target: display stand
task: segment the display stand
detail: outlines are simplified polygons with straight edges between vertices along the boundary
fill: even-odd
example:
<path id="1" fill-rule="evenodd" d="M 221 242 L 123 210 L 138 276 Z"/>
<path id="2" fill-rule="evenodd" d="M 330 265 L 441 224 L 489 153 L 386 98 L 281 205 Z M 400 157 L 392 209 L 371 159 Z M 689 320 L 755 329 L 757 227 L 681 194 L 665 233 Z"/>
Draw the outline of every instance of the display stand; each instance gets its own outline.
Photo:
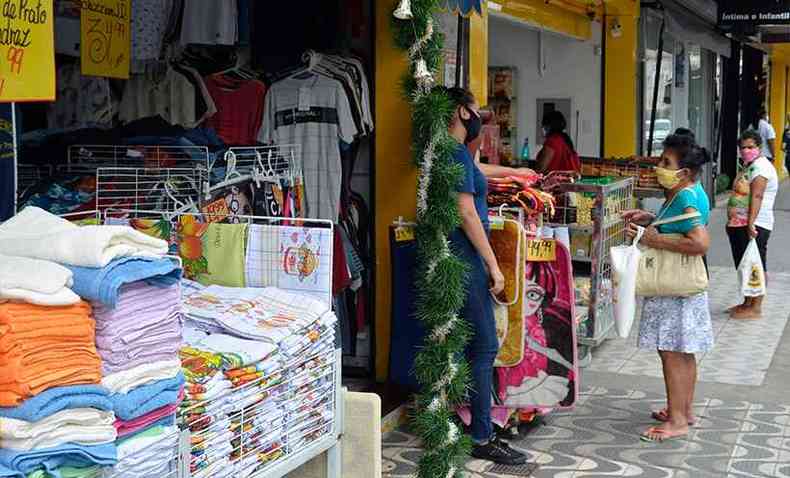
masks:
<path id="1" fill-rule="evenodd" d="M 625 224 L 621 212 L 635 207 L 634 186 L 634 178 L 625 178 L 606 184 L 585 184 L 584 182 L 560 185 L 561 192 L 572 195 L 576 203 L 570 202 L 558 208 L 558 212 L 553 219 L 556 225 L 567 225 L 571 229 L 572 254 L 574 262 L 579 266 L 575 268 L 575 275 L 589 271 L 590 286 L 589 303 L 586 308 L 577 308 L 578 338 L 580 344 L 589 347 L 596 347 L 608 338 L 614 326 L 612 274 L 610 260 L 610 248 L 626 243 Z"/>
<path id="2" fill-rule="evenodd" d="M 341 385 L 342 353 L 337 346 L 337 332 L 334 347 L 307 357 L 295 355 L 277 370 L 252 382 L 211 399 L 194 405 L 179 414 L 181 429 L 176 436 L 163 437 L 171 454 L 168 478 L 207 478 L 217 476 L 233 476 L 278 478 L 286 475 L 321 454 L 327 453 L 326 470 L 328 478 L 341 477 L 341 438 L 343 427 L 344 391 Z M 294 229 L 310 231 L 319 242 L 326 238 L 332 238 L 334 225 L 331 221 L 235 215 L 233 220 L 280 229 L 289 236 Z M 121 215 L 133 219 L 155 219 L 178 223 L 182 217 L 191 216 L 200 221 L 208 221 L 210 216 L 202 213 L 108 209 L 104 211 L 104 220 L 114 224 Z M 332 247 L 319 257 L 316 286 L 305 293 L 331 304 Z M 195 445 L 205 438 L 227 433 L 237 457 L 233 461 L 215 456 Z M 233 432 L 228 432 L 227 424 L 203 418 L 190 423 L 191 409 L 212 410 L 221 409 L 234 424 Z M 282 264 L 282 250 L 273 242 L 262 251 L 262 267 L 273 271 Z M 266 418 L 272 408 L 282 411 L 284 417 L 275 424 L 268 423 Z M 262 399 L 248 406 L 235 405 L 250 398 L 250 393 Z M 301 288 L 280 284 L 271 284 L 287 291 L 300 292 Z M 124 460 L 140 460 L 146 458 L 144 450 Z M 195 457 L 201 457 L 201 469 L 193 470 Z M 278 438 L 269 438 L 273 432 Z"/>

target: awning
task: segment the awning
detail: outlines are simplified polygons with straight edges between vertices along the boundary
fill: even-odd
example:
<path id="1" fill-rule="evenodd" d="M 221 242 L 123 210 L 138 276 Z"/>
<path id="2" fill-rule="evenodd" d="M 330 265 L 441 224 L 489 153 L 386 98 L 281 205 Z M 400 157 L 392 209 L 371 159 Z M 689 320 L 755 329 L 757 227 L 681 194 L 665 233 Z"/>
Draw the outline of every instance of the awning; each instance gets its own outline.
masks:
<path id="1" fill-rule="evenodd" d="M 691 5 L 678 2 L 674 0 L 663 0 L 667 23 L 667 30 L 678 39 L 694 43 L 725 57 L 731 57 L 731 43 L 729 39 L 716 31 L 715 24 L 711 21 L 716 17 L 709 12 L 703 16 L 702 7 L 696 8 L 692 13 L 690 9 Z M 697 5 L 702 5 L 706 2 L 691 2 Z"/>
<path id="2" fill-rule="evenodd" d="M 447 0 L 446 4 L 451 11 L 455 11 L 465 15 L 472 13 L 475 11 L 479 14 L 482 14 L 482 2 L 486 0 Z"/>

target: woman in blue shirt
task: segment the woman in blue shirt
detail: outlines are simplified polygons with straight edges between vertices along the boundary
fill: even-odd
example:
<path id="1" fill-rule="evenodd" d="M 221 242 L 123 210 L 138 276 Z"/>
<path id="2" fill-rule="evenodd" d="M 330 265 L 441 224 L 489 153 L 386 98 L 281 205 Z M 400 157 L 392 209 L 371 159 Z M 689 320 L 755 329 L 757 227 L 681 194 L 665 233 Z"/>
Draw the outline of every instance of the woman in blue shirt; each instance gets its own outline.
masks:
<path id="1" fill-rule="evenodd" d="M 648 441 L 661 441 L 686 436 L 693 421 L 692 406 L 697 377 L 697 367 L 695 354 L 708 352 L 713 346 L 713 336 L 707 291 L 690 297 L 651 297 L 644 300 L 638 342 L 640 348 L 658 351 L 662 362 L 667 393 L 667 408 L 652 413 L 652 417 L 663 424 L 648 428 L 641 437 Z M 698 217 L 646 229 L 641 242 L 645 246 L 693 256 L 704 256 L 708 249 L 710 241 L 707 229 L 710 210 L 709 198 L 697 180 L 701 169 L 711 157 L 689 137 L 682 135 L 670 135 L 664 142 L 664 151 L 656 172 L 667 199 L 657 219 L 669 219 L 689 213 L 699 213 Z M 646 225 L 656 219 L 652 214 L 641 211 L 629 211 L 623 214 L 628 222 L 628 234 L 632 237 L 636 235 L 638 223 Z"/>

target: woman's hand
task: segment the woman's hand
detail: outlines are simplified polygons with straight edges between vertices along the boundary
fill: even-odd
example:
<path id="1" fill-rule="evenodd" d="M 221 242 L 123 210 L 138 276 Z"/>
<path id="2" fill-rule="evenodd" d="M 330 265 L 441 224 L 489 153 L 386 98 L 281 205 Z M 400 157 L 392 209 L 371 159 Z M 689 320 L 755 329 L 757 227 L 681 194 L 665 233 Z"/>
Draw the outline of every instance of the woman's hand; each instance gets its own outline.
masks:
<path id="1" fill-rule="evenodd" d="M 750 224 L 749 226 L 748 224 L 748 232 L 749 236 L 753 239 L 756 239 L 759 235 L 757 228 L 754 224 Z"/>
<path id="2" fill-rule="evenodd" d="M 621 213 L 621 217 L 625 220 L 634 223 L 642 225 L 646 225 L 650 223 L 655 217 L 655 215 L 649 212 L 636 209 L 631 210 L 626 210 Z"/>
<path id="3" fill-rule="evenodd" d="M 501 293 L 504 289 L 505 285 L 505 280 L 504 276 L 499 267 L 497 263 L 489 265 L 490 285 L 490 291 L 493 295 L 497 295 Z"/>
<path id="4" fill-rule="evenodd" d="M 660 234 L 655 227 L 648 227 L 643 229 L 644 231 L 639 243 L 649 247 L 654 247 L 655 243 L 658 238 Z M 626 236 L 631 239 L 633 239 L 637 236 L 638 230 L 642 227 L 633 222 L 628 223 L 626 230 Z"/>

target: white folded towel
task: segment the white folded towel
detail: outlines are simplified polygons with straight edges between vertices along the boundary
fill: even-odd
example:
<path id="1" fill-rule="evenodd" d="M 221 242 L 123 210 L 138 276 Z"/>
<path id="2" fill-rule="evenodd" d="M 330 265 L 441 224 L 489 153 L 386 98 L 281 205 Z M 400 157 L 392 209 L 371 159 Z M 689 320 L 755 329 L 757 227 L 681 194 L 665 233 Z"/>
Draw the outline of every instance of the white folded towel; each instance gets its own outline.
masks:
<path id="1" fill-rule="evenodd" d="M 168 251 L 168 245 L 166 241 L 154 238 L 126 226 L 86 226 L 80 227 L 68 221 L 36 207 L 28 207 L 0 226 L 0 250 L 3 254 L 48 260 L 68 265 L 99 268 L 104 267 L 116 258 L 130 256 L 156 257 L 165 255 Z"/>
<path id="2" fill-rule="evenodd" d="M 177 359 L 160 361 L 142 365 L 108 375 L 104 376 L 101 383 L 106 388 L 112 393 L 124 394 L 138 387 L 155 381 L 175 378 L 181 370 L 181 362 Z"/>
<path id="3" fill-rule="evenodd" d="M 75 443 L 88 446 L 109 443 L 115 441 L 118 435 L 114 426 L 115 418 L 114 413 L 89 408 L 63 410 L 36 422 L 29 422 L 21 420 L 6 418 L 0 418 L 0 447 L 10 449 L 26 451 L 41 448 L 55 447 L 67 443 Z"/>
<path id="4" fill-rule="evenodd" d="M 0 254 L 0 299 L 19 300 L 38 305 L 53 306 L 62 306 L 76 304 L 80 299 L 69 287 L 73 284 L 72 271 L 54 262 L 24 257 L 8 256 Z"/>

